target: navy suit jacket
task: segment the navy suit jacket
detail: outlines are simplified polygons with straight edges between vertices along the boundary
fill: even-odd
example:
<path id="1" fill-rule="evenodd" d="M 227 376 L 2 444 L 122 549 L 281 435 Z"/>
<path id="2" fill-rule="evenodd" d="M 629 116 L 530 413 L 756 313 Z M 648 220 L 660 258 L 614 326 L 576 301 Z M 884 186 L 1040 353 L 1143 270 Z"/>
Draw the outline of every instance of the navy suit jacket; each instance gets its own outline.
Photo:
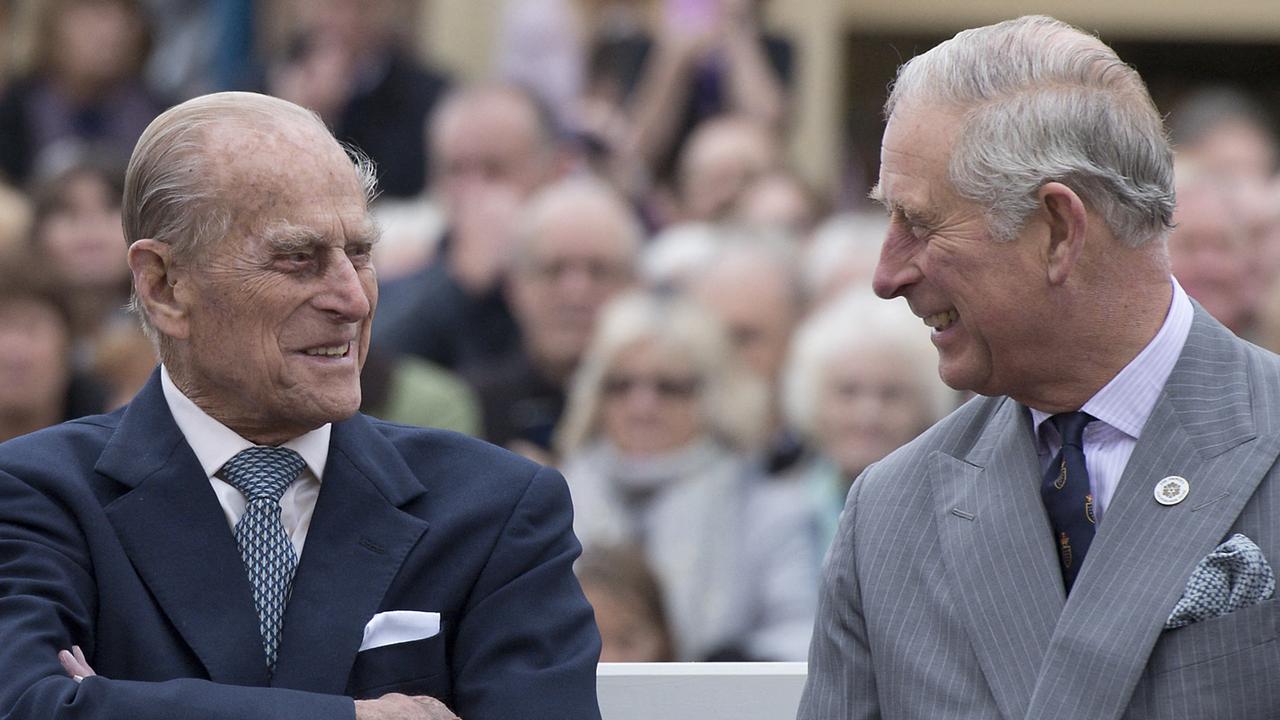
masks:
<path id="1" fill-rule="evenodd" d="M 388 424 L 359 415 L 334 424 L 326 470 L 284 620 L 275 674 L 267 673 L 251 591 L 231 530 L 196 457 L 173 420 L 156 374 L 129 406 L 112 414 L 81 419 L 0 444 L 0 718 L 228 719 L 233 718 L 352 718 L 352 700 L 394 692 L 434 695 L 464 718 L 599 718 L 594 681 L 600 638 L 570 565 L 581 550 L 572 532 L 571 499 L 559 473 L 461 435 Z M 442 631 L 434 637 L 358 652 L 365 625 L 375 613 L 391 610 L 439 611 Z M 79 643 L 99 676 L 78 685 L 61 670 L 55 653 Z"/>

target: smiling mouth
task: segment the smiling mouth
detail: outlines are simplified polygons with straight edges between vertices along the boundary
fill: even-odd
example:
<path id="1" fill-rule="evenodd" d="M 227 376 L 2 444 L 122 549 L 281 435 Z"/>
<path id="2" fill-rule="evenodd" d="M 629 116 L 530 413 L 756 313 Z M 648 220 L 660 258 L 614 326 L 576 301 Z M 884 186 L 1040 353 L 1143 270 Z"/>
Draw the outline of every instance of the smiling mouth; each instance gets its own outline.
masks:
<path id="1" fill-rule="evenodd" d="M 310 348 L 303 351 L 307 356 L 324 357 L 344 357 L 349 353 L 352 343 L 349 342 L 339 345 Z"/>
<path id="2" fill-rule="evenodd" d="M 934 314 L 921 318 L 925 324 L 936 332 L 941 332 L 947 329 L 958 320 L 958 312 L 953 309 Z"/>

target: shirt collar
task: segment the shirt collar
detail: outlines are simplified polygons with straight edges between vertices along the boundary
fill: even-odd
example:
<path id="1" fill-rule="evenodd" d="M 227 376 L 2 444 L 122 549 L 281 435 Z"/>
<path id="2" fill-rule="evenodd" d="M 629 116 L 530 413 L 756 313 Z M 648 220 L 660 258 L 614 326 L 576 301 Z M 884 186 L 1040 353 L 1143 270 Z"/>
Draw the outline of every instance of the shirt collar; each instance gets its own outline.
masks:
<path id="1" fill-rule="evenodd" d="M 206 413 L 177 388 L 163 363 L 161 369 L 161 381 L 164 397 L 173 417 L 208 477 L 212 478 L 234 455 L 255 445 Z M 299 453 L 317 481 L 321 480 L 327 460 L 332 424 L 327 423 L 281 445 Z"/>
<path id="2" fill-rule="evenodd" d="M 1133 360 L 1082 406 L 1081 410 L 1133 439 L 1137 439 L 1174 367 L 1189 335 L 1194 313 L 1190 300 L 1175 278 L 1171 278 L 1173 294 L 1165 320 L 1157 334 Z M 1047 413 L 1031 408 L 1032 419 L 1038 438 L 1043 423 L 1051 416 Z"/>

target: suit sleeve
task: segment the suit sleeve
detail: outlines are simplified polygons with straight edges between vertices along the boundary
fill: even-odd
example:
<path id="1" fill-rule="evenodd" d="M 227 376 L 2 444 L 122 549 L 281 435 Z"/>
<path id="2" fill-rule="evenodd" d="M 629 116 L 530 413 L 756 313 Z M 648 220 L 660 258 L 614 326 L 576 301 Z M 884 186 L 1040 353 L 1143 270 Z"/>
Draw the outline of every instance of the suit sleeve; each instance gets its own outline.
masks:
<path id="1" fill-rule="evenodd" d="M 82 645 L 92 664 L 95 644 L 93 630 L 99 605 L 86 541 L 67 506 L 0 470 L 0 717 L 4 720 L 82 720 L 128 718 L 132 720 L 223 720 L 265 718 L 315 718 L 319 720 L 352 720 L 355 706 L 350 698 L 279 689 L 238 687 L 191 679 L 143 682 L 90 677 L 78 684 L 66 675 L 57 659 L 57 652 L 74 644 Z"/>
<path id="2" fill-rule="evenodd" d="M 861 592 L 857 575 L 855 537 L 858 496 L 861 484 L 870 467 L 854 484 L 841 517 L 835 538 L 825 560 L 816 621 L 810 646 L 807 681 L 803 693 L 797 720 L 869 720 L 880 717 L 873 665 L 861 600 Z"/>
<path id="3" fill-rule="evenodd" d="M 572 531 L 572 506 L 566 483 L 557 471 L 541 467 L 532 477 L 505 524 L 478 579 L 459 624 L 455 647 L 455 711 L 468 720 L 484 720 L 510 717 L 510 708 L 519 708 L 523 720 L 598 720 L 600 716 L 596 698 L 595 671 L 601 647 L 592 612 L 574 575 L 571 567 L 581 548 Z"/>

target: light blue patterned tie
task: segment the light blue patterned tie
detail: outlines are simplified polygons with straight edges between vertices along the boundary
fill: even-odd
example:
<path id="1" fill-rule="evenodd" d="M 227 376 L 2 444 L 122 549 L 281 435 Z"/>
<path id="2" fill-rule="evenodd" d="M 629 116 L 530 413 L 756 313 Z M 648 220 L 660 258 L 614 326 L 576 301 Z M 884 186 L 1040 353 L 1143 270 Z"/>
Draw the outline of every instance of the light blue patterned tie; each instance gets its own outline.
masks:
<path id="1" fill-rule="evenodd" d="M 286 448 L 257 446 L 241 451 L 222 467 L 223 479 L 244 494 L 247 500 L 247 509 L 235 526 L 235 536 L 251 583 L 269 670 L 274 669 L 284 611 L 288 600 L 297 559 L 294 548 L 282 524 L 280 500 L 285 490 L 294 480 L 305 464 L 299 453 Z"/>

